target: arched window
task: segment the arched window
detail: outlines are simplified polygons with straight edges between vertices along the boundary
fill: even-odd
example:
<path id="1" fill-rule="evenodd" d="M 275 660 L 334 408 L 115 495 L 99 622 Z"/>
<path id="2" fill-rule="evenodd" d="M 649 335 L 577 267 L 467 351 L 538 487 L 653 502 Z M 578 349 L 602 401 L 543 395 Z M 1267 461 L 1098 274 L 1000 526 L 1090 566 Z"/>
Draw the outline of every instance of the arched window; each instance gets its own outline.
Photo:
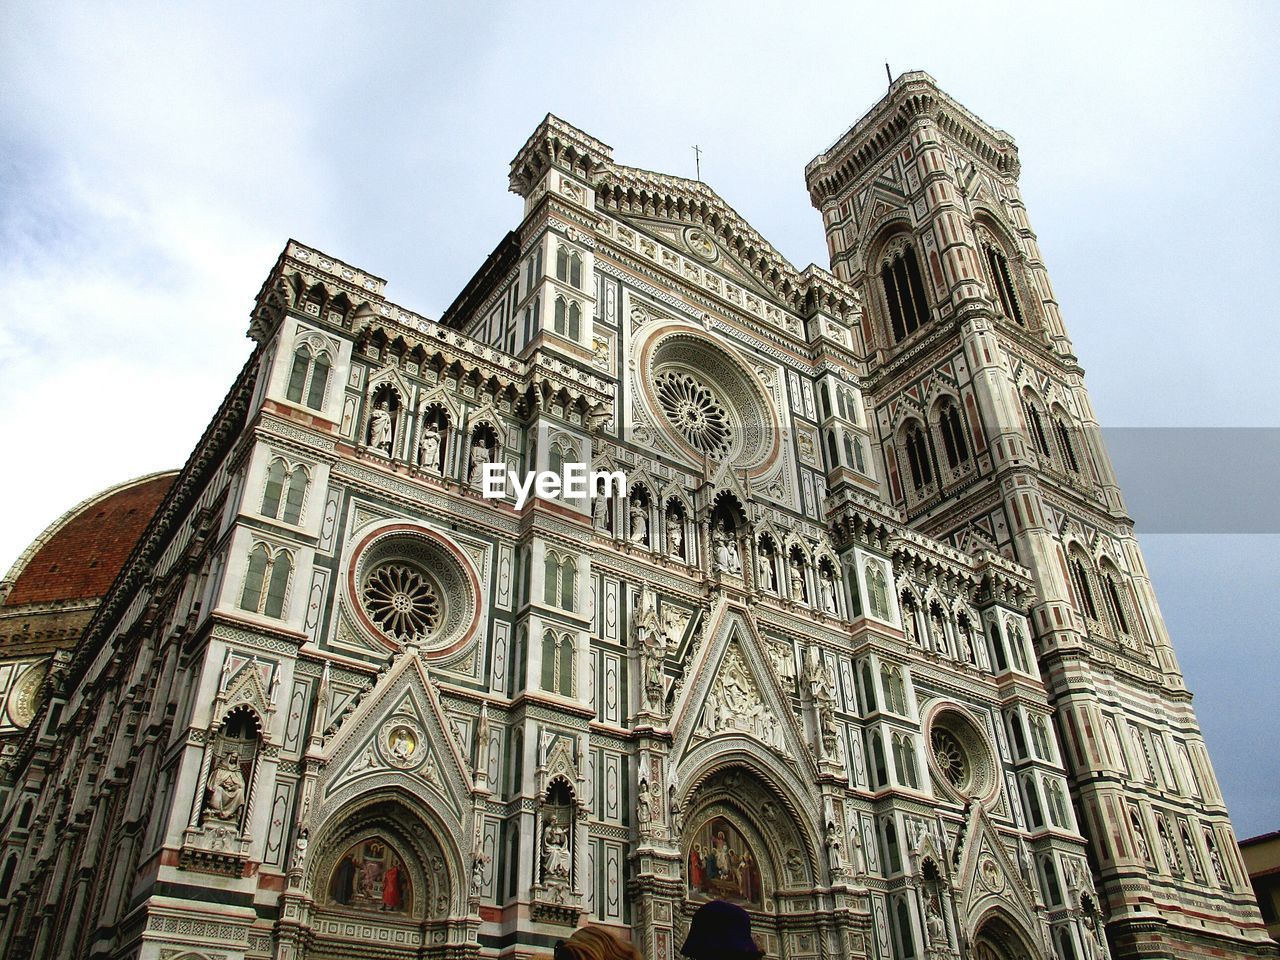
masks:
<path id="1" fill-rule="evenodd" d="M 888 308 L 892 332 L 895 342 L 901 341 L 925 324 L 928 319 L 928 308 L 918 262 L 913 248 L 908 244 L 889 248 L 894 251 L 882 263 L 881 274 L 882 287 Z"/>
<path id="2" fill-rule="evenodd" d="M 577 570 L 575 561 L 570 557 L 561 555 L 555 551 L 547 551 L 544 564 L 544 589 L 543 600 L 547 605 L 556 606 L 571 612 L 575 610 L 575 591 Z"/>
<path id="3" fill-rule="evenodd" d="M 2 874 L 0 872 L 0 900 L 8 897 L 13 878 L 16 870 L 17 862 L 16 854 L 10 856 L 7 860 Z"/>
<path id="4" fill-rule="evenodd" d="M 282 616 L 287 588 L 292 569 L 292 556 L 285 550 L 272 551 L 266 544 L 258 543 L 251 552 L 241 599 L 241 608 L 247 611 L 275 618 Z"/>
<path id="5" fill-rule="evenodd" d="M 1023 396 L 1023 408 L 1029 435 L 1033 444 L 1040 455 L 1046 458 L 1051 458 L 1051 449 L 1044 429 L 1042 416 L 1037 405 L 1028 393 Z"/>
<path id="6" fill-rule="evenodd" d="M 870 611 L 872 615 L 881 619 L 888 620 L 890 614 L 887 596 L 885 576 L 879 564 L 870 561 L 865 568 L 869 599 Z"/>
<path id="7" fill-rule="evenodd" d="M 1052 906 L 1059 906 L 1062 902 L 1061 888 L 1054 859 L 1051 853 L 1040 856 L 1041 875 L 1044 883 L 1044 894 L 1046 902 Z"/>
<path id="8" fill-rule="evenodd" d="M 1021 310 L 1005 255 L 991 243 L 986 246 L 987 262 L 992 283 L 996 291 L 999 304 L 1005 316 L 1025 327 L 1025 322 Z"/>
<path id="9" fill-rule="evenodd" d="M 263 515 L 295 525 L 300 522 L 303 504 L 308 481 L 307 469 L 299 465 L 290 470 L 283 458 L 274 458 L 269 465 L 261 509 Z"/>
<path id="10" fill-rule="evenodd" d="M 1123 599 L 1125 587 L 1121 586 L 1118 573 L 1107 565 L 1103 567 L 1102 577 L 1103 597 L 1111 619 L 1115 627 L 1122 635 L 1127 636 L 1131 634 L 1130 622 L 1126 612 L 1126 606 Z"/>
<path id="11" fill-rule="evenodd" d="M 312 349 L 308 344 L 302 343 L 295 352 L 286 392 L 287 399 L 292 402 L 303 403 L 308 407 L 319 410 L 323 408 L 331 364 L 328 354 L 323 351 L 313 353 Z"/>
<path id="12" fill-rule="evenodd" d="M 933 477 L 927 440 L 924 433 L 915 422 L 907 427 L 905 438 L 905 443 L 913 486 L 918 492 L 933 482 Z"/>
<path id="13" fill-rule="evenodd" d="M 948 465 L 953 471 L 969 460 L 969 451 L 964 437 L 960 415 L 955 403 L 948 397 L 942 400 L 938 408 L 938 421 Z"/>
<path id="14" fill-rule="evenodd" d="M 574 301 L 569 303 L 567 333 L 568 338 L 576 341 L 580 339 L 581 327 L 581 309 L 578 302 Z"/>
<path id="15" fill-rule="evenodd" d="M 1031 672 L 1026 655 L 1026 639 L 1021 626 L 1011 624 L 1009 632 L 1009 640 L 1015 667 L 1025 673 Z"/>
<path id="16" fill-rule="evenodd" d="M 1093 593 L 1090 574 L 1083 556 L 1077 552 L 1073 552 L 1069 559 L 1068 564 L 1071 580 L 1076 593 L 1077 605 L 1081 613 L 1091 620 L 1099 620 Z"/>
<path id="17" fill-rule="evenodd" d="M 896 826 L 891 818 L 886 818 L 884 825 L 884 832 L 887 860 L 890 873 L 897 873 L 902 871 L 902 860 L 897 835 Z"/>
<path id="18" fill-rule="evenodd" d="M 569 697 L 574 696 L 574 645 L 572 636 L 566 632 L 560 639 L 557 669 L 557 689 L 562 696 Z"/>
<path id="19" fill-rule="evenodd" d="M 1024 800 L 1024 811 L 1027 817 L 1029 828 L 1040 828 L 1044 826 L 1044 817 L 1035 780 L 1031 775 L 1024 775 L 1020 779 Z"/>
<path id="20" fill-rule="evenodd" d="M 861 670 L 864 704 L 867 712 L 875 712 L 878 708 L 878 703 L 870 662 L 865 660 L 861 663 Z"/>
<path id="21" fill-rule="evenodd" d="M 549 629 L 544 632 L 542 648 L 541 686 L 543 690 L 569 697 L 574 696 L 575 658 L 574 642 L 571 634 L 565 632 L 558 639 L 553 631 Z"/>
<path id="22" fill-rule="evenodd" d="M 1047 760 L 1052 760 L 1053 755 L 1050 747 L 1047 721 L 1040 715 L 1032 715 L 1030 725 L 1033 746 L 1037 756 Z"/>
<path id="23" fill-rule="evenodd" d="M 913 743 L 909 735 L 894 735 L 892 739 L 895 768 L 898 781 L 901 785 L 913 788 L 918 788 L 918 782 Z"/>
<path id="24" fill-rule="evenodd" d="M 1066 807 L 1065 794 L 1061 782 L 1055 779 L 1048 782 L 1047 792 L 1050 820 L 1053 826 L 1064 828 L 1070 826 Z"/>
<path id="25" fill-rule="evenodd" d="M 582 289 L 582 259 L 579 253 L 571 250 L 563 244 L 559 244 L 557 249 L 556 264 L 556 278 L 578 289 Z"/>
<path id="26" fill-rule="evenodd" d="M 1068 427 L 1065 415 L 1059 411 L 1055 411 L 1053 418 L 1055 436 L 1065 464 L 1072 473 L 1080 473 L 1079 463 L 1074 448 L 1071 429 Z"/>
<path id="27" fill-rule="evenodd" d="M 1026 758 L 1028 754 L 1027 743 L 1021 716 L 1015 711 L 1008 715 L 1008 726 L 1013 744 L 1016 758 L 1021 759 Z"/>
<path id="28" fill-rule="evenodd" d="M 872 769 L 875 781 L 873 785 L 873 790 L 884 786 L 888 780 L 886 763 L 882 737 L 879 731 L 871 733 L 871 743 Z"/>

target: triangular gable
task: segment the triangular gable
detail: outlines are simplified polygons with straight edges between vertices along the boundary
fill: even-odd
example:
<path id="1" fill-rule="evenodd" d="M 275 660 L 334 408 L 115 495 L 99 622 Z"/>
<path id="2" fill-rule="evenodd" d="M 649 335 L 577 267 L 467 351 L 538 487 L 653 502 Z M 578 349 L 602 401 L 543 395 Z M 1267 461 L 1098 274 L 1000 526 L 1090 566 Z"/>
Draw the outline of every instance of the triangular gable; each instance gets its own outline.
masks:
<path id="1" fill-rule="evenodd" d="M 812 758 L 799 722 L 774 673 L 771 650 L 756 631 L 746 610 L 722 600 L 712 611 L 703 634 L 711 639 L 704 641 L 689 666 L 689 676 L 673 708 L 671 724 L 674 734 L 673 756 L 684 757 L 702 743 L 719 738 L 744 738 L 751 741 L 754 753 L 763 749 L 790 762 L 812 766 Z"/>
<path id="2" fill-rule="evenodd" d="M 994 907 L 998 907 L 1021 922 L 1026 933 L 1038 930 L 1036 906 L 1033 895 L 1019 869 L 1000 840 L 983 806 L 975 801 L 970 807 L 969 815 L 961 840 L 960 860 L 956 874 L 959 879 L 958 896 L 959 912 L 971 938 L 985 913 Z"/>
<path id="3" fill-rule="evenodd" d="M 321 761 L 325 767 L 320 786 L 321 803 L 354 782 L 365 779 L 385 784 L 388 773 L 414 791 L 428 790 L 434 792 L 457 818 L 462 818 L 465 797 L 474 789 L 472 777 L 435 690 L 414 647 L 404 650 L 349 716 L 323 750 Z"/>

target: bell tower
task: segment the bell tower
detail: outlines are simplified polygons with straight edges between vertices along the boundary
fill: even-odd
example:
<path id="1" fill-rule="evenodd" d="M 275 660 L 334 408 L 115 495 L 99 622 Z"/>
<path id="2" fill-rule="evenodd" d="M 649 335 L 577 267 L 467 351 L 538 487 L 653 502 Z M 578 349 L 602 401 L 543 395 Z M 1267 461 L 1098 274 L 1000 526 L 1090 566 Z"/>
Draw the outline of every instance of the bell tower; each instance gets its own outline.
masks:
<path id="1" fill-rule="evenodd" d="M 966 551 L 995 550 L 1030 569 L 1038 596 L 1032 612 L 1039 667 L 1054 700 L 1057 731 L 1107 923 L 1108 940 L 1114 957 L 1273 956 L 1186 689 L 1062 317 L 1018 188 L 1019 158 L 1012 137 L 988 126 L 940 90 L 929 75 L 914 71 L 900 76 L 879 103 L 806 168 L 807 187 L 823 218 L 833 272 L 862 294 L 866 406 L 883 498 L 898 508 L 916 530 Z M 1033 844 L 1052 843 L 1051 830 L 1027 829 Z"/>

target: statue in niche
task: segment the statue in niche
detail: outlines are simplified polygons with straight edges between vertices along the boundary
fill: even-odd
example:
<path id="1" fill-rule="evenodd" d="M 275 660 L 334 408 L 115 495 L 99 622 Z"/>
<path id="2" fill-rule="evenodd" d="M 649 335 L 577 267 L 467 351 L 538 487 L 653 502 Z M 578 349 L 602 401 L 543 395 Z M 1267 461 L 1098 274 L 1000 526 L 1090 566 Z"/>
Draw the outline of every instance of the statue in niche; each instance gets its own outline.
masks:
<path id="1" fill-rule="evenodd" d="M 741 573 L 742 569 L 739 545 L 736 537 L 730 537 L 728 544 L 728 572 L 737 574 Z"/>
<path id="2" fill-rule="evenodd" d="M 567 828 L 557 820 L 552 820 L 545 827 L 543 833 L 543 856 L 544 878 L 568 881 L 570 871 L 569 867 L 568 834 Z"/>
<path id="3" fill-rule="evenodd" d="M 808 679 L 817 717 L 818 726 L 824 751 L 828 753 L 834 751 L 837 738 L 837 731 L 834 712 L 835 706 L 835 678 L 829 664 L 814 647 L 808 674 Z"/>
<path id="4" fill-rule="evenodd" d="M 1210 861 L 1214 872 L 1220 885 L 1227 885 L 1224 864 L 1211 835 L 1210 831 L 1206 828 L 1204 832 L 1204 836 L 1209 854 Z"/>
<path id="5" fill-rule="evenodd" d="M 246 785 L 237 755 L 232 751 L 228 751 L 216 763 L 209 776 L 206 791 L 206 816 L 222 821 L 238 822 L 243 811 Z"/>
<path id="6" fill-rule="evenodd" d="M 630 542 L 638 545 L 647 546 L 649 541 L 648 530 L 648 522 L 645 507 L 641 504 L 635 502 L 632 506 L 631 519 Z"/>
<path id="7" fill-rule="evenodd" d="M 642 837 L 652 835 L 653 808 L 650 797 L 651 793 L 647 779 L 641 778 L 638 790 L 637 803 L 637 817 L 639 833 Z"/>
<path id="8" fill-rule="evenodd" d="M 844 862 L 842 850 L 842 842 L 839 829 L 834 821 L 828 821 L 826 828 L 826 837 L 825 841 L 828 853 L 830 868 L 833 875 L 843 874 L 844 870 Z"/>
<path id="9" fill-rule="evenodd" d="M 645 706 L 651 708 L 662 703 L 664 693 L 663 664 L 668 652 L 668 640 L 657 612 L 656 603 L 652 592 L 647 585 L 642 588 L 634 622 L 636 643 L 640 656 L 643 680 L 642 695 Z"/>
<path id="10" fill-rule="evenodd" d="M 947 940 L 945 926 L 937 896 L 930 898 L 926 911 L 926 928 L 929 945 L 935 947 L 947 947 Z"/>
<path id="11" fill-rule="evenodd" d="M 757 585 L 759 589 L 776 592 L 777 584 L 772 554 L 761 548 L 757 551 Z"/>
<path id="12" fill-rule="evenodd" d="M 596 528 L 603 529 L 608 528 L 608 516 L 610 505 L 610 498 L 608 494 L 608 484 L 601 482 L 592 500 L 592 508 L 593 524 Z"/>
<path id="13" fill-rule="evenodd" d="M 1130 817 L 1138 852 L 1144 862 L 1148 863 L 1152 862 L 1149 847 L 1142 824 L 1137 811 L 1130 809 Z"/>
<path id="14" fill-rule="evenodd" d="M 820 599 L 823 610 L 829 614 L 837 614 L 837 608 L 833 575 L 829 569 L 823 567 L 820 571 L 819 577 Z"/>
<path id="15" fill-rule="evenodd" d="M 421 466 L 431 472 L 440 473 L 440 458 L 441 432 L 434 422 L 428 422 L 425 427 L 419 443 L 419 462 Z"/>
<path id="16" fill-rule="evenodd" d="M 389 454 L 391 449 L 393 422 L 387 402 L 384 398 L 377 403 L 371 415 L 370 432 L 370 445 Z"/>
<path id="17" fill-rule="evenodd" d="M 803 603 L 808 601 L 805 585 L 804 568 L 803 561 L 798 557 L 792 557 L 790 564 L 790 577 L 791 599 Z"/>
<path id="18" fill-rule="evenodd" d="M 474 439 L 471 450 L 468 476 L 471 482 L 479 482 L 482 477 L 483 466 L 492 461 L 494 451 L 486 444 L 481 436 L 477 435 Z"/>
<path id="19" fill-rule="evenodd" d="M 714 569 L 718 571 L 726 572 L 730 571 L 730 551 L 729 546 L 732 539 L 723 520 L 716 525 L 713 537 Z"/>
<path id="20" fill-rule="evenodd" d="M 678 516 L 669 514 L 667 518 L 667 534 L 666 539 L 667 555 L 674 559 L 683 559 L 683 536 L 681 520 Z"/>

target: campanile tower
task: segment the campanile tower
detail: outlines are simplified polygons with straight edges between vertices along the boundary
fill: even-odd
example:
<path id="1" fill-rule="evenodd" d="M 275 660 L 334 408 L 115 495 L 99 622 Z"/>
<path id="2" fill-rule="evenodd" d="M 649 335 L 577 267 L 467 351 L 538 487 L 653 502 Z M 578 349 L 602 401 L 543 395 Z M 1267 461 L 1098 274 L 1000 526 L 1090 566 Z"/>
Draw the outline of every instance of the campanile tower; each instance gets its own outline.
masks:
<path id="1" fill-rule="evenodd" d="M 806 168 L 807 188 L 824 221 L 833 273 L 862 293 L 867 406 L 885 496 L 918 531 L 967 551 L 994 549 L 1031 569 L 1038 597 L 1032 613 L 1040 669 L 1052 694 L 1059 740 L 1072 780 L 1073 797 L 1106 911 L 1110 945 L 1116 957 L 1272 956 L 1185 685 L 1063 321 L 1018 188 L 1019 162 L 1016 144 L 943 93 L 925 72 L 899 76 L 881 101 Z M 1024 821 L 1032 844 L 1053 828 L 1036 820 L 1044 798 L 1023 795 Z M 1032 776 L 1018 782 L 1022 791 L 1038 789 Z"/>

